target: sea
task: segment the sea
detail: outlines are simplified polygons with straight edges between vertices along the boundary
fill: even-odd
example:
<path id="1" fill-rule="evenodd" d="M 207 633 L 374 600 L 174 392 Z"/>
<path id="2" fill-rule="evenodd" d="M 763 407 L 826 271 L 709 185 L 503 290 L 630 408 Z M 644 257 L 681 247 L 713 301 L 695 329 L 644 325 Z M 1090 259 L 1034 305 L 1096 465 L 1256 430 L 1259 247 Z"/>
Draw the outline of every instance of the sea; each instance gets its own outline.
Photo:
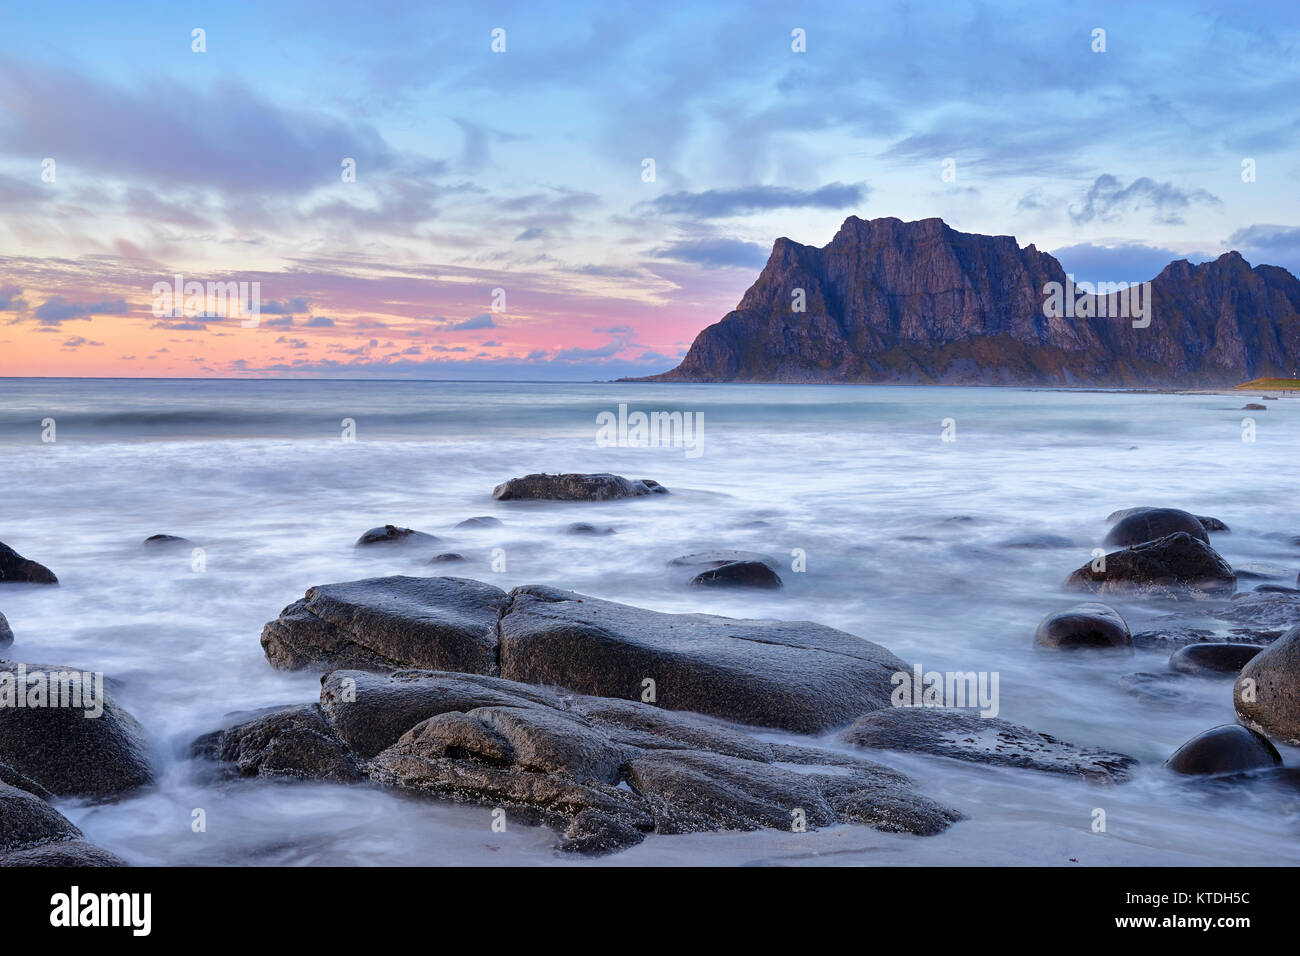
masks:
<path id="1" fill-rule="evenodd" d="M 0 472 L 6 476 L 0 540 L 56 571 L 59 587 L 0 587 L 0 606 L 17 638 L 4 657 L 105 673 L 113 696 L 141 722 L 162 767 L 157 784 L 112 803 L 60 800 L 56 805 L 95 842 L 135 864 L 188 865 L 1113 865 L 1294 865 L 1300 862 L 1300 786 L 1287 771 L 1233 781 L 1189 779 L 1164 770 L 1161 762 L 1194 734 L 1234 720 L 1230 680 L 1184 680 L 1178 701 L 1162 705 L 1124 691 L 1120 677 L 1167 670 L 1167 650 L 1084 656 L 1035 652 L 1032 635 L 1043 616 L 1081 600 L 1061 585 L 1101 545 L 1110 512 L 1140 505 L 1172 506 L 1223 519 L 1232 530 L 1211 536 L 1216 549 L 1257 584 L 1295 586 L 1300 563 L 1300 399 L 1283 397 L 1257 412 L 1242 409 L 1258 395 L 941 387 L 298 380 L 120 380 L 0 379 Z M 997 673 L 1000 717 L 1071 742 L 1136 756 L 1133 778 L 1120 784 L 880 750 L 869 756 L 910 774 L 924 792 L 966 815 L 942 835 L 916 838 L 847 825 L 816 831 L 660 836 L 615 856 L 587 860 L 557 853 L 551 831 L 513 824 L 495 833 L 490 808 L 432 802 L 361 785 L 254 779 L 220 780 L 191 756 L 191 741 L 248 710 L 317 700 L 320 675 L 273 671 L 258 644 L 263 625 L 314 585 L 382 575 L 443 573 L 420 551 L 354 548 L 363 531 L 387 523 L 429 532 L 467 559 L 451 572 L 507 588 L 536 582 L 660 611 L 814 621 L 880 644 L 927 671 Z M 660 481 L 672 494 L 604 503 L 494 502 L 495 485 L 530 472 L 608 472 Z M 716 547 L 761 552 L 776 561 L 785 586 L 776 592 L 696 589 L 673 557 Z M 638 413 L 680 413 L 695 426 L 690 442 L 648 445 L 632 430 L 600 426 Z M 1179 608 L 1134 598 L 1112 602 L 1136 632 Z M 152 534 L 183 535 L 200 550 L 143 548 Z M 597 537 L 564 533 L 577 520 L 615 529 Z M 502 527 L 456 529 L 465 517 L 498 516 Z M 1300 766 L 1300 752 L 1282 748 L 1288 766 Z M 831 733 L 813 743 L 841 748 Z"/>

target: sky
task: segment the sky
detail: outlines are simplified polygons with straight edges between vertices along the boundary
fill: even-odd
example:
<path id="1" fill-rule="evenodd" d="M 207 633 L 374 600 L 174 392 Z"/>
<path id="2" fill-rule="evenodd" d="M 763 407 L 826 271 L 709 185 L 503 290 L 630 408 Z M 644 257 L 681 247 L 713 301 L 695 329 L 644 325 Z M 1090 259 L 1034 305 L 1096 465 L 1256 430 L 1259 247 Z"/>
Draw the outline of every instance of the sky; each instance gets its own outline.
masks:
<path id="1" fill-rule="evenodd" d="M 1079 280 L 1143 281 L 1178 257 L 1198 262 L 1231 251 L 1300 273 L 1300 5 L 1289 3 L 599 3 L 495 4 L 231 2 L 0 3 L 0 376 L 297 377 L 589 380 L 661 372 L 676 365 L 698 332 L 734 308 L 780 236 L 822 247 L 847 217 L 942 218 L 957 230 L 1014 237 L 1054 253 Z M 180 281 L 250 283 L 261 309 L 255 327 L 210 302 L 165 303 L 155 290 Z"/>

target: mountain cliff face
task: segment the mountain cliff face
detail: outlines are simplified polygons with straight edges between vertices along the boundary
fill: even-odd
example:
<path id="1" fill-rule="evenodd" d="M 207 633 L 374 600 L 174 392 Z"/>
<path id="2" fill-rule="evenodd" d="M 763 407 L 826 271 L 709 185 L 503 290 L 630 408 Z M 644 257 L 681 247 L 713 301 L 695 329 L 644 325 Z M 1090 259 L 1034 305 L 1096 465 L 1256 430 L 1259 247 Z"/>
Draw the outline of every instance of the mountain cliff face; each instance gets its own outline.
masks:
<path id="1" fill-rule="evenodd" d="M 1184 260 L 1171 263 L 1151 282 L 1146 327 L 1136 329 L 1130 317 L 1116 317 L 1113 298 L 1107 318 L 1084 311 L 1047 316 L 1045 285 L 1069 281 L 1057 260 L 1031 245 L 1022 249 L 1013 237 L 961 234 L 937 218 L 906 223 L 892 217 L 868 221 L 850 216 L 829 244 L 819 249 L 778 238 L 764 270 L 733 312 L 701 332 L 678 368 L 640 381 L 829 383 L 834 382 L 1211 387 L 1236 384 L 1262 376 L 1290 377 L 1300 354 L 1300 280 L 1274 265 L 1252 267 L 1235 251 L 1196 267 Z M 805 311 L 794 311 L 795 290 L 803 289 Z"/>

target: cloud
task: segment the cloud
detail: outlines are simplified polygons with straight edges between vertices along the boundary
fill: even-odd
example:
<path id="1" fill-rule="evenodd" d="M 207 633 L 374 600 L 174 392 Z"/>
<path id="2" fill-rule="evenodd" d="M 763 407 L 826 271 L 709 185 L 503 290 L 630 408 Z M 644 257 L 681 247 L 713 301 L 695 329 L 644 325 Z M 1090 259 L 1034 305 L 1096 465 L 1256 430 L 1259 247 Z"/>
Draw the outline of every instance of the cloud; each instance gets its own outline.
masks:
<path id="1" fill-rule="evenodd" d="M 1230 248 L 1238 250 L 1253 264 L 1266 264 L 1282 266 L 1300 275 L 1300 227 L 1265 224 L 1255 224 L 1235 230 L 1226 242 Z"/>
<path id="2" fill-rule="evenodd" d="M 261 305 L 260 312 L 275 315 L 285 315 L 300 314 L 309 311 L 310 306 L 308 298 L 303 297 L 295 297 L 285 301 L 271 300 Z"/>
<path id="3" fill-rule="evenodd" d="M 121 314 L 128 311 L 128 307 L 124 299 L 107 300 L 95 303 L 73 303 L 56 294 L 34 310 L 35 318 L 43 325 L 56 325 L 69 320 L 88 320 L 91 316 L 101 314 Z"/>
<path id="4" fill-rule="evenodd" d="M 0 286 L 0 311 L 24 311 L 27 307 L 26 301 L 21 298 L 21 289 L 13 285 Z"/>
<path id="5" fill-rule="evenodd" d="M 1184 222 L 1182 214 L 1194 204 L 1221 205 L 1221 200 L 1204 189 L 1182 190 L 1168 182 L 1158 183 L 1148 177 L 1141 177 L 1125 187 L 1116 176 L 1104 174 L 1097 177 L 1087 192 L 1081 206 L 1070 206 L 1069 213 L 1074 223 L 1085 223 L 1097 220 L 1104 222 L 1118 221 L 1127 213 L 1150 209 L 1157 223 L 1176 225 Z"/>
<path id="6" fill-rule="evenodd" d="M 333 319 L 323 316 L 313 316 L 305 323 L 305 327 L 320 328 L 334 327 L 335 323 Z"/>
<path id="7" fill-rule="evenodd" d="M 87 339 L 83 337 L 73 337 L 66 340 L 61 347 L 64 349 L 74 350 L 82 346 L 95 347 L 102 347 L 104 343 Z"/>
<path id="8" fill-rule="evenodd" d="M 493 328 L 497 327 L 489 313 L 483 313 L 474 316 L 468 319 L 445 326 L 446 330 L 455 331 L 478 330 Z"/>
<path id="9" fill-rule="evenodd" d="M 847 184 L 836 182 L 811 190 L 762 185 L 725 189 L 714 189 L 701 192 L 676 192 L 659 197 L 650 203 L 658 212 L 671 215 L 686 215 L 701 219 L 720 218 L 790 208 L 837 209 L 861 206 L 870 190 L 865 183 Z"/>
<path id="10" fill-rule="evenodd" d="M 768 251 L 758 244 L 735 239 L 719 238 L 707 238 L 674 242 L 665 247 L 656 250 L 651 254 L 656 258 L 691 263 L 708 268 L 761 268 L 768 258 Z"/>
<path id="11" fill-rule="evenodd" d="M 1141 282 L 1154 278 L 1172 261 L 1185 258 L 1193 262 L 1199 262 L 1214 258 L 1214 254 L 1200 253 L 1181 253 L 1174 250 L 1140 243 L 1123 243 L 1112 245 L 1080 243 L 1058 248 L 1052 251 L 1067 273 L 1073 274 L 1077 282 Z"/>
<path id="12" fill-rule="evenodd" d="M 347 122 L 317 111 L 277 107 L 241 83 L 222 80 L 205 89 L 182 85 L 173 77 L 132 88 L 117 84 L 101 73 L 91 77 L 70 68 L 7 58 L 0 66 L 0 101 L 5 103 L 5 122 L 0 125 L 0 150 L 25 154 L 37 142 L 46 156 L 74 158 L 79 167 L 93 173 L 161 186 L 215 187 L 231 193 L 271 192 L 296 195 L 338 180 L 341 158 L 356 158 L 360 169 L 374 171 L 392 166 L 392 154 L 383 137 L 368 123 Z"/>

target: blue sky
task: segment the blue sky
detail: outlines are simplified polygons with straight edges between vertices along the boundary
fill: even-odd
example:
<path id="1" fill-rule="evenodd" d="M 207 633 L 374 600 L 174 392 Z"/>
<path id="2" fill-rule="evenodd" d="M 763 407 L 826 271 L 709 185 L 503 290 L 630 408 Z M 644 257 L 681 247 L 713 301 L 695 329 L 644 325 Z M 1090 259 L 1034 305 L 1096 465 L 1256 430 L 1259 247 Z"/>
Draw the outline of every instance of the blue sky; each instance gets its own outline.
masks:
<path id="1" fill-rule="evenodd" d="M 1229 250 L 1300 272 L 1300 155 L 1296 151 L 1300 14 L 1292 4 L 1162 3 L 509 4 L 159 3 L 53 3 L 5 6 L 0 24 L 0 355 L 0 374 L 348 375 L 605 378 L 671 368 L 700 329 L 723 316 L 753 280 L 776 236 L 823 246 L 846 216 L 940 217 L 962 231 L 1009 235 L 1054 252 L 1079 279 L 1147 280 L 1172 258 L 1205 259 Z M 178 272 L 203 279 L 260 280 L 264 298 L 286 305 L 279 324 L 242 332 L 227 321 L 159 322 L 149 313 L 151 285 Z M 356 160 L 356 182 L 341 181 L 343 159 Z M 205 30 L 206 52 L 192 52 L 193 29 Z M 492 30 L 505 30 L 505 52 L 492 52 Z M 41 179 L 44 159 L 56 160 L 56 181 Z M 492 290 L 501 288 L 508 307 L 492 312 Z M 806 35 L 806 53 L 791 49 L 794 29 Z M 1105 30 L 1105 52 L 1094 52 L 1094 29 Z M 1253 160 L 1254 182 L 1242 181 L 1243 161 Z"/>

